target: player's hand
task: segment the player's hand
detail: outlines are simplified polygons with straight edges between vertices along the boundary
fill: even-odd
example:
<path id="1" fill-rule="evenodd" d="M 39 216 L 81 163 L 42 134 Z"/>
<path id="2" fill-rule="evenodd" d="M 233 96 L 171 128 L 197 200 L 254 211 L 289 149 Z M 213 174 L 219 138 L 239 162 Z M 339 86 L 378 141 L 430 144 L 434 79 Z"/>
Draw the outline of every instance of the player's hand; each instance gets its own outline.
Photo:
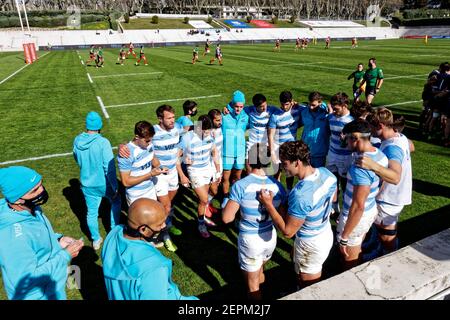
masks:
<path id="1" fill-rule="evenodd" d="M 273 192 L 266 189 L 261 189 L 261 192 L 260 190 L 259 195 L 258 200 L 266 207 L 272 204 L 274 195 L 273 196 Z"/>
<path id="2" fill-rule="evenodd" d="M 159 175 L 162 174 L 162 169 L 160 167 L 156 167 L 152 169 L 151 172 L 151 176 L 154 177 Z"/>
<path id="3" fill-rule="evenodd" d="M 229 109 L 226 107 L 224 107 L 222 112 L 223 112 L 224 115 L 226 115 L 230 113 Z"/>
<path id="4" fill-rule="evenodd" d="M 67 236 L 63 236 L 59 241 L 60 246 L 64 249 L 70 244 L 74 241 L 75 241 L 75 239 Z"/>
<path id="5" fill-rule="evenodd" d="M 371 159 L 370 157 L 366 156 L 362 156 L 355 160 L 356 165 L 364 169 L 370 170 L 374 170 L 376 166 L 376 162 Z"/>
<path id="6" fill-rule="evenodd" d="M 271 160 L 273 165 L 279 165 L 279 162 L 278 164 L 279 160 L 277 154 L 275 152 L 271 152 Z"/>
<path id="7" fill-rule="evenodd" d="M 129 158 L 131 155 L 130 151 L 127 145 L 125 144 L 119 144 L 118 151 L 119 156 L 123 158 Z"/>
<path id="8" fill-rule="evenodd" d="M 76 240 L 70 243 L 65 249 L 71 256 L 73 258 L 75 258 L 77 256 L 84 245 L 84 243 L 82 239 L 78 240 Z"/>
<path id="9" fill-rule="evenodd" d="M 343 257 L 348 257 L 349 255 L 347 251 L 347 245 L 344 246 L 344 245 L 339 244 L 339 246 L 340 252 L 345 256 Z"/>
<path id="10" fill-rule="evenodd" d="M 189 188 L 190 180 L 184 175 L 181 177 L 180 178 L 181 184 L 185 187 L 187 188 L 188 186 Z"/>

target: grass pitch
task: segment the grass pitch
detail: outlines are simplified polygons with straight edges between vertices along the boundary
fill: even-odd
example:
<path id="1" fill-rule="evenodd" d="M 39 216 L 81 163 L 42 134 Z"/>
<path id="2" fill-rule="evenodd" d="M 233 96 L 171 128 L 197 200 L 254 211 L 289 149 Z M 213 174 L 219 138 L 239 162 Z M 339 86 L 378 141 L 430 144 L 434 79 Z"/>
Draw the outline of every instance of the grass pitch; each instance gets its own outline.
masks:
<path id="1" fill-rule="evenodd" d="M 24 66 L 22 53 L 0 53 L 0 166 L 7 166 L 7 162 L 44 156 L 71 153 L 73 138 L 84 130 L 84 118 L 91 109 L 102 114 L 99 98 L 109 116 L 109 120 L 104 119 L 103 135 L 115 146 L 132 138 L 135 121 L 146 120 L 156 124 L 155 109 L 166 101 L 177 109 L 177 117 L 182 115 L 181 105 L 186 98 L 193 98 L 199 103 L 199 116 L 214 108 L 222 109 L 228 102 L 233 91 L 240 89 L 246 94 L 247 104 L 251 104 L 251 97 L 258 92 L 265 94 L 270 104 L 278 106 L 278 95 L 283 90 L 292 90 L 296 101 L 306 101 L 308 93 L 314 90 L 321 92 L 328 100 L 335 92 L 344 91 L 350 95 L 352 83 L 346 79 L 360 61 L 366 65 L 370 57 L 375 56 L 386 77 L 381 91 L 375 99 L 375 105 L 389 105 L 393 111 L 404 115 L 408 122 L 404 133 L 414 141 L 417 151 L 412 155 L 414 185 L 413 204 L 405 208 L 399 226 L 400 241 L 403 246 L 449 227 L 450 195 L 450 150 L 439 146 L 435 141 L 422 141 L 417 131 L 418 117 L 421 110 L 421 93 L 427 74 L 441 62 L 449 60 L 450 43 L 446 40 L 431 40 L 427 46 L 419 40 L 388 40 L 384 41 L 360 41 L 359 48 L 351 50 L 349 42 L 332 42 L 330 50 L 324 50 L 324 44 L 320 43 L 303 51 L 295 52 L 293 43 L 282 43 L 280 54 L 272 52 L 273 44 L 243 45 L 223 45 L 224 65 L 207 65 L 212 54 L 202 57 L 202 46 L 199 63 L 191 65 L 192 47 L 146 48 L 149 66 L 134 66 L 134 59 L 127 59 L 124 66 L 116 65 L 118 49 L 105 49 L 105 67 L 98 69 L 81 64 L 88 58 L 88 51 L 70 51 L 40 52 L 40 59 L 2 83 L 10 75 Z M 245 298 L 245 290 L 237 260 L 237 233 L 235 228 L 222 226 L 212 231 L 212 238 L 201 239 L 196 228 L 196 198 L 190 190 L 180 189 L 176 205 L 176 225 L 183 230 L 183 235 L 173 238 L 179 249 L 175 254 L 162 249 L 162 253 L 174 260 L 174 279 L 183 294 L 209 299 Z M 16 163 L 32 167 L 42 174 L 51 198 L 44 209 L 56 231 L 78 238 L 83 236 L 87 245 L 72 263 L 81 267 L 81 290 L 67 290 L 69 299 L 106 299 L 99 254 L 89 247 L 84 218 L 86 208 L 79 187 L 79 170 L 71 154 L 33 161 L 29 160 Z M 295 276 L 289 257 L 291 241 L 279 237 L 276 251 L 267 266 L 265 290 L 267 299 L 274 299 L 295 289 Z M 338 273 L 336 253 L 332 253 L 324 268 L 325 277 Z M 0 289 L 0 298 L 5 299 L 6 295 Z M 100 232 L 105 235 L 103 225 Z"/>

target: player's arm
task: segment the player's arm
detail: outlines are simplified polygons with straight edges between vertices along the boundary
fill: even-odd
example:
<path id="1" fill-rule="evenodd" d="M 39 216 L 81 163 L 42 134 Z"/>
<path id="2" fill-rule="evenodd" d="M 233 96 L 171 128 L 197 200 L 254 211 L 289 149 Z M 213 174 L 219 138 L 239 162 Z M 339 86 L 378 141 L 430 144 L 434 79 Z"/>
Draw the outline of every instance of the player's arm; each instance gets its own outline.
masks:
<path id="1" fill-rule="evenodd" d="M 396 185 L 400 182 L 402 170 L 402 166 L 398 161 L 394 160 L 389 160 L 387 168 L 381 165 L 374 161 L 368 156 L 363 156 L 356 161 L 356 164 L 362 168 L 373 171 L 377 175 L 385 182 Z"/>
<path id="2" fill-rule="evenodd" d="M 260 193 L 258 198 L 260 202 L 264 205 L 267 211 L 271 217 L 276 227 L 282 232 L 285 237 L 290 238 L 300 229 L 304 222 L 304 220 L 288 215 L 286 217 L 286 209 L 281 205 L 279 209 L 283 215 L 277 210 L 273 204 L 273 198 L 274 196 L 272 192 L 267 190 L 262 189 Z M 282 216 L 285 215 L 285 218 Z"/>
<path id="3" fill-rule="evenodd" d="M 128 188 L 136 185 L 144 181 L 148 180 L 157 175 L 161 174 L 161 169 L 159 168 L 152 168 L 152 170 L 148 173 L 144 175 L 136 177 L 131 176 L 131 171 L 120 171 L 121 180 L 124 186 Z"/>
<path id="4" fill-rule="evenodd" d="M 380 90 L 381 87 L 384 81 L 384 79 L 382 78 L 380 79 L 378 79 L 376 89 L 379 90 Z"/>
<path id="5" fill-rule="evenodd" d="M 276 128 L 270 128 L 269 126 L 268 131 L 268 140 L 269 148 L 271 151 L 271 156 L 272 158 L 276 156 L 274 150 L 275 144 L 275 140 Z"/>
<path id="6" fill-rule="evenodd" d="M 349 80 L 355 77 L 355 72 L 352 72 L 348 77 L 347 79 Z"/>
<path id="7" fill-rule="evenodd" d="M 181 184 L 185 186 L 189 184 L 190 182 L 189 178 L 185 175 L 182 169 L 180 159 L 182 158 L 183 154 L 183 150 L 181 149 L 179 149 L 177 157 L 176 168 L 177 171 L 180 179 Z"/>
<path id="8" fill-rule="evenodd" d="M 341 236 L 342 239 L 348 239 L 350 235 L 354 229 L 358 224 L 364 212 L 365 204 L 366 201 L 370 192 L 370 185 L 356 185 L 353 187 L 352 202 L 349 211 L 348 218 Z"/>
<path id="9" fill-rule="evenodd" d="M 223 210 L 222 217 L 222 221 L 226 224 L 231 222 L 234 221 L 236 214 L 240 208 L 240 207 L 239 203 L 235 201 L 230 199 Z"/>
<path id="10" fill-rule="evenodd" d="M 216 145 L 214 144 L 211 151 L 211 155 L 216 169 L 216 172 L 220 172 L 220 164 L 219 153 L 218 153 Z"/>

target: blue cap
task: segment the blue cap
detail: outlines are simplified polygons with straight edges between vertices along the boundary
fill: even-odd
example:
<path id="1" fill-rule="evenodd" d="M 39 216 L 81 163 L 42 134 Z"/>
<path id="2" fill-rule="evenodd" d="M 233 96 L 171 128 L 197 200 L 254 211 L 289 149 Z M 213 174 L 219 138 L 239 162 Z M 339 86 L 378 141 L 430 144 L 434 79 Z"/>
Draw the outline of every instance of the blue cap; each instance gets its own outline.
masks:
<path id="1" fill-rule="evenodd" d="M 96 112 L 92 111 L 90 112 L 89 112 L 86 118 L 86 129 L 89 130 L 99 130 L 101 129 L 103 125 L 101 116 Z"/>
<path id="2" fill-rule="evenodd" d="M 245 104 L 245 94 L 238 90 L 234 92 L 232 98 L 231 105 L 235 105 L 237 103 L 241 103 Z"/>
<path id="3" fill-rule="evenodd" d="M 35 171 L 29 168 L 21 166 L 11 166 L 11 167 L 0 169 L 0 189 L 7 201 L 11 203 L 15 203 L 19 199 L 35 187 L 42 179 L 41 175 L 40 175 Z"/>

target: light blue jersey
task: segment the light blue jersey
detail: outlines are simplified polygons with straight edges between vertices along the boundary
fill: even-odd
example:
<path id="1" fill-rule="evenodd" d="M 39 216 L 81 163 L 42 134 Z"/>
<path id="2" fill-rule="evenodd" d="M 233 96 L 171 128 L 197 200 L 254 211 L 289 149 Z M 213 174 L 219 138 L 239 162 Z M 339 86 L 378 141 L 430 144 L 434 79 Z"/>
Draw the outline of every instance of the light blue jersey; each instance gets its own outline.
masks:
<path id="1" fill-rule="evenodd" d="M 331 227 L 329 220 L 330 213 L 332 208 L 332 200 L 337 188 L 337 179 L 330 171 L 323 167 L 321 168 L 316 168 L 314 173 L 302 180 L 298 182 L 289 195 L 289 203 L 288 214 L 298 219 L 304 220 L 302 227 L 297 231 L 296 236 L 302 238 L 311 238 L 320 234 Z"/>
<path id="2" fill-rule="evenodd" d="M 183 152 L 183 157 L 190 159 L 191 163 L 192 164 L 188 166 L 192 169 L 199 170 L 210 168 L 211 158 L 211 153 L 213 149 L 214 145 L 214 138 L 210 135 L 202 140 L 198 135 L 192 131 L 190 131 L 184 135 L 181 139 L 179 147 Z"/>
<path id="3" fill-rule="evenodd" d="M 300 117 L 300 108 L 298 105 L 294 105 L 289 111 L 285 112 L 279 109 L 271 115 L 269 120 L 268 127 L 272 129 L 276 129 L 275 142 L 280 145 L 285 142 L 292 141 L 296 140 Z"/>
<path id="4" fill-rule="evenodd" d="M 248 114 L 249 118 L 248 128 L 249 130 L 249 137 L 247 145 L 247 150 L 253 145 L 257 143 L 263 143 L 267 144 L 268 140 L 267 131 L 269 120 L 272 114 L 278 111 L 279 109 L 273 106 L 267 106 L 267 111 L 260 113 L 255 106 L 244 107 L 244 111 Z"/>
<path id="5" fill-rule="evenodd" d="M 365 202 L 364 213 L 368 212 L 372 210 L 376 210 L 376 203 L 375 198 L 379 191 L 380 183 L 380 179 L 373 171 L 364 169 L 358 166 L 353 162 L 347 174 L 347 184 L 344 196 L 344 204 L 342 214 L 347 217 L 352 203 L 354 186 L 370 186 L 370 192 Z M 388 167 L 388 158 L 378 149 L 373 152 L 366 152 L 362 154 L 353 153 L 354 158 L 363 156 L 364 155 L 370 157 L 374 161 L 384 167 Z"/>
<path id="6" fill-rule="evenodd" d="M 182 116 L 176 120 L 176 124 L 177 123 L 184 127 L 187 126 L 193 126 L 194 124 L 190 118 L 191 117 L 184 116 Z"/>
<path id="7" fill-rule="evenodd" d="M 154 125 L 155 134 L 152 140 L 154 151 L 155 156 L 160 160 L 161 167 L 166 167 L 171 171 L 176 169 L 176 165 L 178 152 L 179 147 L 180 137 L 183 131 L 183 127 L 176 122 L 174 128 L 168 131 L 161 128 L 160 125 Z"/>
<path id="8" fill-rule="evenodd" d="M 237 115 L 234 110 L 230 105 L 227 105 L 227 109 L 229 110 L 229 114 L 223 114 L 222 118 L 223 148 L 223 158 L 227 157 L 234 158 L 245 155 L 245 134 L 248 124 L 248 120 L 249 118 L 246 112 L 242 111 Z"/>
<path id="9" fill-rule="evenodd" d="M 274 195 L 273 203 L 276 208 L 285 203 L 287 197 L 283 186 L 275 178 L 266 176 L 260 176 L 253 174 L 251 174 L 238 181 L 232 186 L 229 199 L 237 202 L 240 206 L 241 219 L 239 225 L 239 232 L 243 234 L 259 234 L 272 231 L 273 225 L 272 219 L 264 206 L 258 200 L 259 193 L 261 189 L 271 190 Z"/>
<path id="10" fill-rule="evenodd" d="M 329 116 L 326 103 L 322 103 L 316 112 L 311 112 L 308 105 L 300 105 L 301 110 L 300 125 L 304 127 L 301 139 L 308 145 L 311 153 L 311 157 L 315 157 L 326 156 L 329 148 L 330 132 L 328 120 Z"/>
<path id="11" fill-rule="evenodd" d="M 329 151 L 329 155 L 347 156 L 351 155 L 352 151 L 347 148 L 347 146 L 341 147 L 341 134 L 344 126 L 348 123 L 352 122 L 354 119 L 350 114 L 338 117 L 332 113 L 329 117 L 329 124 L 331 133 L 330 140 Z"/>
<path id="12" fill-rule="evenodd" d="M 152 169 L 152 161 L 154 157 L 154 152 L 152 143 L 149 145 L 147 149 L 143 149 L 131 142 L 130 141 L 127 145 L 130 151 L 130 157 L 128 158 L 118 157 L 118 163 L 119 171 L 124 172 L 130 172 L 130 176 L 135 177 L 139 177 L 148 174 Z M 136 185 L 126 188 L 127 196 L 131 199 L 137 199 L 148 193 L 150 189 L 154 188 L 154 185 L 150 178 Z"/>

